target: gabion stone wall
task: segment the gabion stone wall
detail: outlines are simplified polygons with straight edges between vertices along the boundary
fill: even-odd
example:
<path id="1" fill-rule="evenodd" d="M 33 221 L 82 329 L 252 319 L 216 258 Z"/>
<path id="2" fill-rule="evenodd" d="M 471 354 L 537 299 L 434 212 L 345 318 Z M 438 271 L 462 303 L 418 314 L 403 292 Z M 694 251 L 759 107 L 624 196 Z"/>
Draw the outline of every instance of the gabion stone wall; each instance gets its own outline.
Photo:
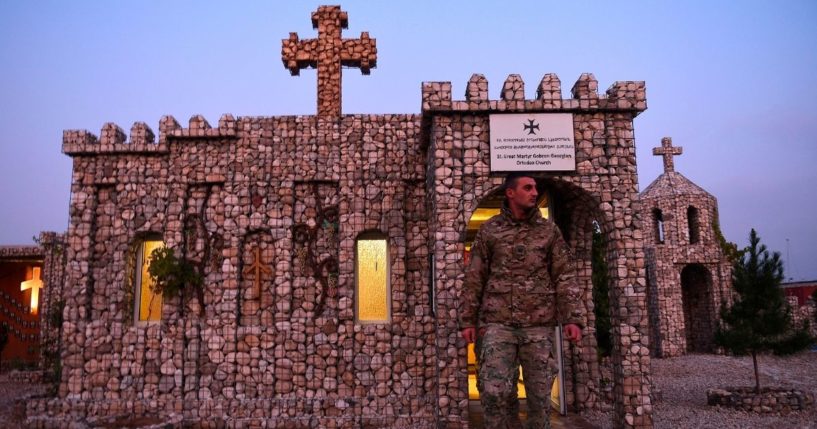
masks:
<path id="1" fill-rule="evenodd" d="M 797 297 L 791 296 L 786 298 L 791 310 L 792 321 L 795 326 L 801 326 L 808 321 L 810 335 L 817 338 L 817 323 L 815 323 L 815 314 L 817 314 L 817 302 L 810 298 L 802 305 L 799 304 Z"/>
<path id="2" fill-rule="evenodd" d="M 614 344 L 613 359 L 615 418 L 618 424 L 629 427 L 651 427 L 648 332 L 646 306 L 646 290 L 633 130 L 633 118 L 646 108 L 644 82 L 615 82 L 602 97 L 597 92 L 597 82 L 593 74 L 583 74 L 573 87 L 571 99 L 562 99 L 559 77 L 547 73 L 538 86 L 535 99 L 525 99 L 524 81 L 517 75 L 510 75 L 502 87 L 500 99 L 488 99 L 488 82 L 482 75 L 474 75 L 467 84 L 464 101 L 453 101 L 450 82 L 432 82 L 423 84 L 423 119 L 429 126 L 427 176 L 431 204 L 430 231 L 436 297 L 439 374 L 438 399 L 440 418 L 451 427 L 459 427 L 467 421 L 466 361 L 465 344 L 460 337 L 455 315 L 463 277 L 463 238 L 468 220 L 481 201 L 500 185 L 503 177 L 491 173 L 489 167 L 489 114 L 508 112 L 563 112 L 573 114 L 577 168 L 575 172 L 540 173 L 536 176 L 552 191 L 559 208 L 556 219 L 575 254 L 590 319 L 581 345 L 564 344 L 567 356 L 567 399 L 570 409 L 580 409 L 596 403 L 601 397 L 594 330 L 590 257 L 594 220 L 599 223 L 606 238 L 611 282 L 611 307 Z"/>
<path id="3" fill-rule="evenodd" d="M 719 242 L 717 202 L 716 198 L 674 170 L 673 156 L 681 154 L 681 147 L 673 147 L 671 139 L 667 137 L 662 140 L 662 146 L 654 149 L 654 155 L 663 155 L 665 171 L 641 193 L 641 215 L 644 220 L 644 242 L 647 266 L 652 348 L 654 356 L 665 357 L 677 356 L 690 352 L 715 352 L 713 338 L 718 318 L 718 310 L 722 301 L 730 302 L 731 292 L 731 265 L 724 253 Z"/>
<path id="4" fill-rule="evenodd" d="M 39 366 L 45 371 L 54 371 L 59 360 L 60 352 L 59 348 L 61 336 L 61 329 L 64 301 L 64 283 L 66 263 L 65 242 L 65 234 L 47 231 L 40 233 L 38 241 L 43 253 L 43 268 L 42 273 L 44 286 L 40 293 L 40 306 L 39 310 L 40 324 L 40 359 Z"/>
<path id="5" fill-rule="evenodd" d="M 754 388 L 741 387 L 720 389 L 715 388 L 707 389 L 707 405 L 736 409 L 740 411 L 767 414 L 765 413 L 784 415 L 797 411 L 805 410 L 812 407 L 814 403 L 814 396 L 808 392 L 792 389 L 775 389 L 767 388 L 761 389 L 760 393 L 755 393 Z"/>
<path id="6" fill-rule="evenodd" d="M 129 141 L 120 127 L 106 123 L 99 138 L 86 131 L 66 131 L 63 148 L 74 160 L 62 348 L 63 370 L 58 399 L 33 401 L 27 410 L 33 426 L 59 425 L 78 417 L 96 418 L 127 413 L 175 421 L 180 413 L 189 424 L 295 424 L 353 428 L 366 424 L 396 427 L 468 426 L 465 347 L 459 338 L 455 312 L 462 274 L 462 233 L 477 202 L 502 181 L 487 169 L 487 111 L 447 109 L 431 102 L 447 84 L 424 84 L 424 115 L 354 115 L 331 121 L 313 117 L 234 118 L 225 114 L 215 128 L 196 115 L 184 129 L 171 117 L 162 118 L 158 140 L 144 122 L 133 125 Z M 643 107 L 643 83 L 615 84 L 604 98 L 582 89 L 596 84 L 592 75 L 584 75 L 574 90 L 574 99 L 533 102 L 536 110 L 574 112 L 578 172 L 543 176 L 564 205 L 562 226 L 575 251 L 592 315 L 589 257 L 593 220 L 599 221 L 607 237 L 613 289 L 615 395 L 619 420 L 629 426 L 651 426 L 643 260 L 640 237 L 632 119 Z M 159 234 L 169 246 L 201 265 L 205 278 L 204 307 L 192 296 L 164 301 L 161 323 L 134 323 L 133 272 L 127 268 L 135 243 L 150 233 Z M 362 326 L 354 318 L 354 242 L 361 232 L 378 230 L 390 237 L 392 322 Z M 599 399 L 599 377 L 591 317 L 582 346 L 568 348 L 568 400 L 574 408 L 592 407 Z M 261 277 L 261 297 L 244 268 L 254 263 L 256 245 L 263 261 L 275 274 Z M 320 279 L 329 273 L 313 269 L 304 254 L 313 254 L 318 264 L 336 258 L 336 283 Z M 503 101 L 489 101 L 497 112 L 524 108 L 506 106 Z M 336 209 L 337 224 L 322 222 Z M 456 107 L 483 102 L 473 98 Z"/>
<path id="7" fill-rule="evenodd" d="M 559 77 L 549 74 L 540 82 L 535 99 L 526 99 L 522 78 L 511 74 L 497 101 L 488 98 L 488 81 L 476 74 L 468 84 L 465 101 L 452 101 L 450 83 L 423 83 L 422 114 L 340 115 L 340 64 L 359 66 L 365 74 L 376 62 L 375 42 L 364 33 L 356 40 L 339 39 L 348 18 L 338 7 L 321 7 L 312 16 L 319 37 L 301 42 L 295 34 L 281 44 L 283 64 L 295 75 L 301 68 L 318 66 L 318 116 L 244 117 L 222 116 L 214 128 L 202 116 L 192 116 L 186 129 L 168 115 L 160 120 L 158 137 L 144 122 L 134 123 L 129 136 L 117 124 L 105 124 L 98 136 L 84 130 L 64 132 L 63 151 L 74 159 L 61 354 L 63 367 L 58 399 L 31 400 L 27 409 L 30 426 L 61 427 L 72 421 L 105 422 L 122 415 L 151 422 L 203 427 L 468 428 L 466 344 L 460 339 L 456 313 L 463 272 L 464 233 L 472 211 L 503 179 L 488 169 L 488 114 L 507 112 L 561 112 L 574 114 L 577 171 L 540 175 L 560 205 L 557 218 L 576 256 L 588 311 L 592 315 L 590 253 L 594 220 L 600 224 L 607 241 L 614 343 L 613 364 L 616 423 L 628 427 L 651 427 L 646 288 L 632 118 L 647 108 L 644 82 L 618 82 L 600 96 L 594 75 L 582 74 L 569 99 L 562 99 Z M 157 235 L 204 276 L 204 292 L 164 300 L 160 322 L 135 323 L 135 251 L 140 241 Z M 356 322 L 355 239 L 374 232 L 387 236 L 390 287 L 388 323 Z M 573 410 L 596 406 L 601 398 L 593 319 L 590 315 L 582 345 L 567 347 L 568 401 Z"/>
<path id="8" fill-rule="evenodd" d="M 421 118 L 416 115 L 355 115 L 332 121 L 309 117 L 237 118 L 225 114 L 215 128 L 196 115 L 184 129 L 171 117 L 162 118 L 158 142 L 145 123 L 134 124 L 129 141 L 120 127 L 106 123 L 99 138 L 86 131 L 66 131 L 63 150 L 75 160 L 68 241 L 68 272 L 59 399 L 30 404 L 29 416 L 65 416 L 64 406 L 90 417 L 119 413 L 182 413 L 185 419 L 251 423 L 314 422 L 321 427 L 358 427 L 369 424 L 393 427 L 431 427 L 436 419 L 436 327 L 430 299 L 427 249 L 428 235 L 425 193 L 425 152 L 421 146 Z M 166 244 L 201 267 L 205 278 L 203 309 L 195 295 L 164 301 L 161 323 L 134 323 L 133 269 L 127 266 L 135 243 L 151 233 L 160 235 Z M 357 235 L 374 230 L 387 234 L 391 261 L 391 322 L 365 325 L 355 322 L 354 246 Z M 254 263 L 256 246 L 262 263 L 274 272 L 260 278 L 261 296 L 246 268 Z"/>

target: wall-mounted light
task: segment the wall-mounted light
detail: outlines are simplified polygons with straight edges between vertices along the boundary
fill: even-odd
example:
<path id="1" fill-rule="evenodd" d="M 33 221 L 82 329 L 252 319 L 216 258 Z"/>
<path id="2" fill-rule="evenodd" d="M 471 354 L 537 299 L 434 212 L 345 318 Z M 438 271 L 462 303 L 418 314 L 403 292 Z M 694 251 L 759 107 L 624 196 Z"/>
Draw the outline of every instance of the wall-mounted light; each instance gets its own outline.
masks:
<path id="1" fill-rule="evenodd" d="M 37 314 L 39 299 L 39 290 L 43 287 L 43 283 L 41 279 L 41 267 L 32 267 L 32 279 L 21 283 L 21 291 L 31 290 L 30 309 L 31 314 Z"/>

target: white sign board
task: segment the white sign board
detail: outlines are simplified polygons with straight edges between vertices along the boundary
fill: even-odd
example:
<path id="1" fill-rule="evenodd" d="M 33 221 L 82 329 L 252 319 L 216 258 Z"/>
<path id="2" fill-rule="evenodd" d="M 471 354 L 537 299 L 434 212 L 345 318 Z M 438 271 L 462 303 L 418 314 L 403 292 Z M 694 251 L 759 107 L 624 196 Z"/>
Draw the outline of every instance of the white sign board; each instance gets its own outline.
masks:
<path id="1" fill-rule="evenodd" d="M 575 159 L 575 146 L 572 114 L 560 113 L 542 113 L 538 114 L 494 114 L 489 116 L 490 130 L 490 143 L 491 171 L 574 171 L 576 166 Z"/>

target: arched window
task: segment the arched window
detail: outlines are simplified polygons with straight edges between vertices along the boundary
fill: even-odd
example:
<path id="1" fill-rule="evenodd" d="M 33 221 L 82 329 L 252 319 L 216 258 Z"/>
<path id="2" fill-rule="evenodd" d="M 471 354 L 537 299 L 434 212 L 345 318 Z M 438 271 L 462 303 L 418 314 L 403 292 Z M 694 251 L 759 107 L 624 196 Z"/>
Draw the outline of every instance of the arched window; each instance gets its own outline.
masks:
<path id="1" fill-rule="evenodd" d="M 698 209 L 693 206 L 689 206 L 687 212 L 689 239 L 690 244 L 694 244 L 700 241 L 699 214 Z"/>
<path id="2" fill-rule="evenodd" d="M 162 295 L 155 293 L 151 290 L 153 283 L 149 274 L 148 269 L 150 265 L 152 252 L 157 249 L 164 247 L 164 243 L 159 236 L 152 236 L 139 241 L 135 247 L 136 257 L 134 272 L 134 300 L 135 306 L 134 313 L 134 317 L 137 322 L 147 322 L 160 321 L 162 312 Z"/>
<path id="3" fill-rule="evenodd" d="M 388 239 L 386 235 L 380 232 L 366 232 L 358 236 L 355 249 L 356 311 L 356 318 L 359 323 L 381 323 L 390 321 L 391 313 L 390 266 Z"/>
<path id="4" fill-rule="evenodd" d="M 661 210 L 657 208 L 652 210 L 653 218 L 653 232 L 655 239 L 655 244 L 663 244 L 665 239 L 664 222 L 663 215 Z"/>

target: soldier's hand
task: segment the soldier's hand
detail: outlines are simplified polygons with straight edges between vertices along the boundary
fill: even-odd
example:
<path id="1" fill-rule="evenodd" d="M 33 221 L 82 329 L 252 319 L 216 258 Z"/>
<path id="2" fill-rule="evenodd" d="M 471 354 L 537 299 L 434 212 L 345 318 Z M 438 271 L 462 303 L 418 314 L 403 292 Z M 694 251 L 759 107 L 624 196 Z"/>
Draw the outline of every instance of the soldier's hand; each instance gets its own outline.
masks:
<path id="1" fill-rule="evenodd" d="M 474 343 L 476 340 L 476 329 L 473 327 L 466 327 L 461 330 L 461 334 L 463 338 L 468 342 L 466 343 Z"/>
<path id="2" fill-rule="evenodd" d="M 581 340 L 582 334 L 581 329 L 578 325 L 574 324 L 568 324 L 563 327 L 564 336 L 567 340 L 572 342 L 577 343 Z"/>

